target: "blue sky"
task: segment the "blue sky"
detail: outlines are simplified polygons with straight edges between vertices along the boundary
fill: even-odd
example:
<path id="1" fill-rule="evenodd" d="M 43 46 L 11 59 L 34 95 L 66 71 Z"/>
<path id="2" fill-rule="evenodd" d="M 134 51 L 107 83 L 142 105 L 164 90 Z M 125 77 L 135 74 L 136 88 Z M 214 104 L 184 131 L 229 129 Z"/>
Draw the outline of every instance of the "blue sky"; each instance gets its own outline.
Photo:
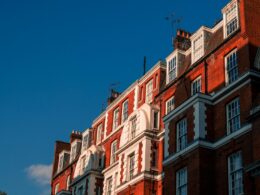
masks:
<path id="1" fill-rule="evenodd" d="M 122 91 L 142 74 L 143 55 L 147 56 L 147 62 L 149 68 L 160 59 L 164 59 L 172 50 L 171 41 L 171 24 L 164 18 L 174 12 L 177 18 L 183 18 L 180 27 L 192 32 L 196 31 L 201 25 L 213 25 L 215 21 L 221 18 L 221 9 L 229 0 L 219 1 L 199 0 L 195 1 L 157 0 L 112 0 L 108 1 L 80 0 L 0 0 L 0 7 L 0 146 L 0 190 L 6 191 L 10 195 L 41 195 L 48 194 L 49 167 L 53 160 L 54 144 L 56 139 L 68 141 L 70 132 L 74 129 L 83 130 L 90 126 L 93 119 L 100 113 L 108 95 L 110 84 L 119 82 L 117 89 Z"/>

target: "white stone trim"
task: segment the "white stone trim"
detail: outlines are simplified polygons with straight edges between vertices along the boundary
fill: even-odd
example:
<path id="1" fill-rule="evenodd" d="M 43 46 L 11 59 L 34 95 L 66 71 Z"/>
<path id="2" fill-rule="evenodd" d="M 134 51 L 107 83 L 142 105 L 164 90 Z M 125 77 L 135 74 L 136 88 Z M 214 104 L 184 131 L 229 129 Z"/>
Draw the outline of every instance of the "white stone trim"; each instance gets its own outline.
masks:
<path id="1" fill-rule="evenodd" d="M 252 128 L 252 124 L 247 124 L 238 130 L 232 133 L 213 143 L 207 141 L 197 140 L 195 141 L 187 147 L 179 152 L 172 155 L 163 161 L 163 166 L 165 166 L 169 164 L 177 159 L 182 156 L 186 154 L 199 147 L 202 147 L 207 148 L 213 150 L 215 150 L 227 144 L 234 139 L 235 139 L 249 132 Z"/>
<path id="2" fill-rule="evenodd" d="M 238 79 L 229 85 L 225 87 L 216 93 L 212 93 L 211 96 L 200 93 L 197 94 L 191 97 L 186 101 L 178 107 L 171 111 L 169 114 L 165 115 L 163 119 L 165 123 L 171 119 L 175 116 L 178 115 L 188 109 L 190 106 L 199 101 L 204 102 L 210 105 L 215 105 L 222 101 L 233 93 L 239 89 L 243 87 L 251 82 L 250 76 L 255 76 L 259 78 L 260 78 L 260 74 L 255 72 L 247 72 Z M 246 80 L 245 82 L 243 81 Z"/>

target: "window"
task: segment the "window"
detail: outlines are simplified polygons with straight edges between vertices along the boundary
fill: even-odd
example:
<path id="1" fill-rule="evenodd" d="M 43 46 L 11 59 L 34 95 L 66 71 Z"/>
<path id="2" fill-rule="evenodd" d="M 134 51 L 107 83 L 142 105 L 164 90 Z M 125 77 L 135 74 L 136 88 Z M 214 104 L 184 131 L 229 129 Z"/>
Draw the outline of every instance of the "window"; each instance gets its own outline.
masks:
<path id="1" fill-rule="evenodd" d="M 187 118 L 183 119 L 177 123 L 177 151 L 184 150 L 182 149 L 186 148 L 187 144 L 187 119 L 185 119 Z"/>
<path id="2" fill-rule="evenodd" d="M 235 50 L 233 51 L 225 57 L 225 61 L 226 75 L 226 83 L 229 84 L 233 82 L 238 79 L 238 72 L 237 55 L 237 51 Z"/>
<path id="3" fill-rule="evenodd" d="M 112 164 L 116 162 L 116 158 L 117 144 L 117 140 L 113 141 L 115 142 L 112 142 L 111 147 L 111 151 L 110 164 Z"/>
<path id="4" fill-rule="evenodd" d="M 65 151 L 62 151 L 59 155 L 58 169 L 57 172 L 59 172 L 63 170 L 63 169 L 66 165 L 67 162 L 68 164 L 70 156 L 69 152 Z"/>
<path id="5" fill-rule="evenodd" d="M 228 161 L 228 168 L 229 176 L 228 174 L 229 186 L 229 195 L 240 195 L 244 194 L 243 189 L 243 173 L 242 158 L 241 151 L 239 151 L 229 156 Z"/>
<path id="6" fill-rule="evenodd" d="M 112 195 L 112 178 L 111 176 L 108 180 L 107 178 L 107 195 Z"/>
<path id="7" fill-rule="evenodd" d="M 86 156 L 83 156 L 81 160 L 81 173 L 83 174 L 85 170 L 86 158 Z"/>
<path id="8" fill-rule="evenodd" d="M 226 108 L 227 122 L 227 128 L 228 134 L 238 130 L 239 128 L 240 130 L 240 102 L 239 98 L 236 98 L 236 99 L 232 101 L 228 104 L 227 104 Z"/>
<path id="9" fill-rule="evenodd" d="M 204 38 L 203 34 L 201 34 L 194 40 L 193 45 L 193 62 L 194 62 L 201 58 L 204 54 Z"/>
<path id="10" fill-rule="evenodd" d="M 54 194 L 56 195 L 58 192 L 59 188 L 59 184 L 60 183 L 56 184 Z"/>
<path id="11" fill-rule="evenodd" d="M 77 149 L 78 145 L 77 147 L 77 142 L 76 142 L 72 144 L 71 153 L 71 157 L 70 162 L 72 162 L 76 157 L 77 153 Z"/>
<path id="12" fill-rule="evenodd" d="M 118 108 L 114 111 L 113 124 L 113 130 L 115 130 L 119 125 L 119 108 Z"/>
<path id="13" fill-rule="evenodd" d="M 175 79 L 177 76 L 177 58 L 176 56 L 172 58 L 168 63 L 168 83 Z"/>
<path id="14" fill-rule="evenodd" d="M 201 77 L 199 77 L 193 81 L 191 85 L 191 95 L 195 95 L 197 93 L 201 92 Z"/>
<path id="15" fill-rule="evenodd" d="M 64 155 L 63 154 L 59 156 L 59 161 L 58 172 L 59 172 L 63 169 L 64 159 Z"/>
<path id="16" fill-rule="evenodd" d="M 77 195 L 83 195 L 83 186 L 82 186 L 78 188 L 78 192 Z"/>
<path id="17" fill-rule="evenodd" d="M 176 173 L 176 195 L 187 195 L 187 169 L 186 167 L 180 170 Z"/>
<path id="18" fill-rule="evenodd" d="M 134 175 L 134 171 L 135 161 L 135 155 L 133 154 L 129 156 L 129 180 L 132 180 Z"/>
<path id="19" fill-rule="evenodd" d="M 83 138 L 83 148 L 86 149 L 88 148 L 89 144 L 89 134 L 86 134 Z"/>
<path id="20" fill-rule="evenodd" d="M 125 102 L 124 100 L 123 106 L 122 119 L 123 122 L 125 122 L 128 117 L 128 100 L 126 100 Z"/>
<path id="21" fill-rule="evenodd" d="M 174 97 L 169 98 L 166 102 L 166 114 L 170 113 L 174 108 L 174 104 L 175 106 L 174 101 Z"/>
<path id="22" fill-rule="evenodd" d="M 152 101 L 152 97 L 153 93 L 152 95 L 153 89 L 153 80 L 150 80 L 146 85 L 146 103 L 151 103 Z"/>
<path id="23" fill-rule="evenodd" d="M 68 176 L 66 182 L 66 190 L 69 190 L 70 182 L 70 176 Z"/>
<path id="24" fill-rule="evenodd" d="M 130 122 L 130 130 L 131 134 L 130 139 L 131 139 L 135 138 L 136 134 L 137 119 L 136 115 L 135 117 L 132 118 Z"/>
<path id="25" fill-rule="evenodd" d="M 153 127 L 154 129 L 158 129 L 159 127 L 159 112 L 154 110 L 153 113 Z"/>
<path id="26" fill-rule="evenodd" d="M 227 37 L 236 31 L 239 27 L 238 9 L 238 5 L 237 1 L 234 1 L 229 4 L 222 10 L 224 19 L 224 35 L 225 39 Z"/>
<path id="27" fill-rule="evenodd" d="M 97 144 L 101 142 L 102 136 L 101 138 L 102 134 L 103 124 L 102 123 L 98 126 L 97 131 L 97 142 L 96 140 Z"/>

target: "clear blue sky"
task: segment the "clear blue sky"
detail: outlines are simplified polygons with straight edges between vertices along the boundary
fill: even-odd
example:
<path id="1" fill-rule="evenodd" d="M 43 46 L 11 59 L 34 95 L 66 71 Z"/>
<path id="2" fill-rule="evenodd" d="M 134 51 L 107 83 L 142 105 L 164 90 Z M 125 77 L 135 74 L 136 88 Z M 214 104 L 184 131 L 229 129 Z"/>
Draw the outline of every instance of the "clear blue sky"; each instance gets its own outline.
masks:
<path id="1" fill-rule="evenodd" d="M 191 32 L 195 31 L 202 25 L 213 25 L 215 21 L 221 17 L 221 8 L 229 1 L 189 0 L 184 1 L 170 0 L 80 0 L 0 0 L 0 7 L 0 161 L 0 190 L 4 190 L 10 195 L 41 195 L 49 186 L 37 183 L 37 178 L 28 176 L 28 167 L 39 164 L 50 165 L 53 159 L 54 145 L 56 139 L 68 141 L 70 132 L 74 129 L 83 130 L 91 125 L 91 121 L 100 113 L 108 95 L 108 88 L 111 83 L 120 82 L 118 89 L 122 90 L 138 78 L 142 73 L 143 56 L 146 55 L 149 68 L 160 59 L 164 59 L 172 50 L 171 43 L 171 25 L 164 18 L 174 12 L 177 17 L 183 17 L 181 27 Z"/>

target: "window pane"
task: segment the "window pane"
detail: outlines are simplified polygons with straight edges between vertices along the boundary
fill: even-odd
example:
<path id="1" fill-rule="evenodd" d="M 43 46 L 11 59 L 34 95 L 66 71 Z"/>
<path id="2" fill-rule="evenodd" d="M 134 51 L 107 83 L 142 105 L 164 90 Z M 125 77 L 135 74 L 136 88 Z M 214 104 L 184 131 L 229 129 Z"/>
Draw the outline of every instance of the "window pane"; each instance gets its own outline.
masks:
<path id="1" fill-rule="evenodd" d="M 240 151 L 230 155 L 228 161 L 229 159 L 229 194 L 232 195 L 242 195 L 243 193 L 243 173 L 242 158 L 241 151 Z"/>

